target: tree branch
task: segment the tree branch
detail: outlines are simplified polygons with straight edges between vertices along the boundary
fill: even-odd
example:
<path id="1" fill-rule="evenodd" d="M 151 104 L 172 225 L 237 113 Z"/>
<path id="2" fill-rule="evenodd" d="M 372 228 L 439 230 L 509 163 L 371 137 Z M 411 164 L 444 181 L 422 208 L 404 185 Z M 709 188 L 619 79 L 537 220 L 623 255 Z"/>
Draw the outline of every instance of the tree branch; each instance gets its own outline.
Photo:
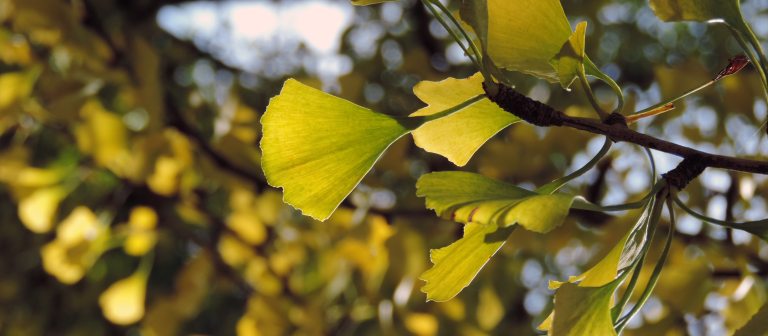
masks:
<path id="1" fill-rule="evenodd" d="M 489 99 L 505 110 L 536 126 L 545 127 L 557 126 L 568 127 L 607 136 L 615 142 L 621 141 L 635 144 L 647 148 L 675 155 L 695 162 L 703 168 L 712 167 L 759 174 L 768 175 L 768 162 L 726 156 L 708 153 L 660 139 L 629 129 L 625 124 L 615 120 L 611 123 L 604 123 L 599 120 L 569 116 L 545 104 L 532 99 L 503 84 L 493 83 L 484 83 L 484 89 Z"/>

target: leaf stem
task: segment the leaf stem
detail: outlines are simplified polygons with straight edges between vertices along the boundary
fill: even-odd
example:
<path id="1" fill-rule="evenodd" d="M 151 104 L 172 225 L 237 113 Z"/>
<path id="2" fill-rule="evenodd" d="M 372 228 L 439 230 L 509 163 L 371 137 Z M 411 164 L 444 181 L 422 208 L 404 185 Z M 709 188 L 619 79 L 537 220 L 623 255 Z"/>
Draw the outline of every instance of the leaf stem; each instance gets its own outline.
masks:
<path id="1" fill-rule="evenodd" d="M 601 80 L 609 86 L 614 92 L 617 96 L 618 100 L 618 104 L 612 113 L 620 113 L 623 111 L 625 104 L 625 99 L 621 87 L 609 76 L 600 71 L 596 65 L 592 62 L 590 58 L 585 56 L 584 61 L 584 65 L 586 74 L 597 78 Z"/>
<path id="2" fill-rule="evenodd" d="M 578 76 L 581 84 L 591 105 L 601 120 L 605 120 L 609 115 L 603 110 L 594 94 L 594 93 L 588 80 L 585 73 L 583 64 L 579 66 L 583 67 L 582 68 Z"/>
<path id="3" fill-rule="evenodd" d="M 584 166 L 568 175 L 557 179 L 537 189 L 537 192 L 544 194 L 551 194 L 557 191 L 569 182 L 581 176 L 593 168 L 609 151 L 612 145 L 612 141 L 606 137 L 604 144 L 595 156 L 588 162 Z"/>
<path id="4" fill-rule="evenodd" d="M 648 300 L 659 280 L 662 270 L 670 251 L 675 229 L 675 221 L 674 212 L 669 197 L 666 197 L 666 201 L 670 216 L 670 226 L 664 248 L 645 289 L 637 303 L 635 304 L 630 312 L 619 320 L 615 326 L 617 334 L 620 334 L 623 330 L 628 322 L 636 315 Z M 658 216 L 655 220 L 658 222 Z M 660 215 L 660 210 L 657 214 Z M 648 244 L 650 245 L 650 240 Z"/>
<path id="5" fill-rule="evenodd" d="M 458 23 L 448 9 L 443 6 L 438 0 L 422 0 L 423 4 L 446 30 L 470 59 L 475 66 L 482 72 L 485 78 L 490 78 L 487 74 L 480 59 L 480 55 L 466 32 Z M 451 25 L 440 14 L 437 9 L 443 12 L 444 15 L 450 18 L 450 19 L 456 27 L 455 29 L 459 31 L 467 42 L 468 46 L 465 46 L 462 42 L 462 36 L 459 36 Z"/>
<path id="6" fill-rule="evenodd" d="M 457 105 L 451 107 L 445 110 L 426 116 L 404 117 L 398 118 L 403 122 L 410 124 L 415 122 L 416 126 L 414 128 L 419 126 L 425 123 L 436 120 L 441 118 L 446 117 L 471 105 L 487 97 L 483 94 L 479 94 L 472 97 Z"/>

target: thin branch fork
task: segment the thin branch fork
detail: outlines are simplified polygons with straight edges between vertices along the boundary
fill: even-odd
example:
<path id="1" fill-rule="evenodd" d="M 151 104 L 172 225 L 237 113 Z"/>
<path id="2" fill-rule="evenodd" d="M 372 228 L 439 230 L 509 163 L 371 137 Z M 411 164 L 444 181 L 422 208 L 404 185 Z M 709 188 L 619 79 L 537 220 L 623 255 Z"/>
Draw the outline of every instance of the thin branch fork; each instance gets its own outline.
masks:
<path id="1" fill-rule="evenodd" d="M 690 166 L 695 160 L 695 165 L 702 170 L 708 167 L 759 174 L 768 175 L 768 161 L 762 161 L 738 158 L 704 152 L 664 140 L 629 129 L 624 122 L 615 118 L 609 118 L 608 122 L 588 118 L 572 117 L 548 105 L 532 99 L 501 83 L 484 83 L 484 87 L 487 97 L 503 109 L 534 125 L 542 127 L 550 127 L 555 126 L 568 127 L 607 136 L 615 142 L 629 142 L 647 148 L 675 155 L 689 161 Z M 698 174 L 689 178 L 694 179 Z M 688 183 L 684 182 L 682 188 Z"/>

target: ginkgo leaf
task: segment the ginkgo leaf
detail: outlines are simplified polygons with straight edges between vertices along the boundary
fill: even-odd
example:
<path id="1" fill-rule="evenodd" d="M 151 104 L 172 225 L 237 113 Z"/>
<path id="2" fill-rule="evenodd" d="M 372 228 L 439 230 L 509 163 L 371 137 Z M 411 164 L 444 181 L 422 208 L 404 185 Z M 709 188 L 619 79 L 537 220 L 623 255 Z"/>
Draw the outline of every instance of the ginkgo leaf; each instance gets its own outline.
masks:
<path id="1" fill-rule="evenodd" d="M 583 287 L 600 287 L 605 285 L 616 279 L 620 268 L 621 256 L 630 233 L 628 233 L 601 259 L 591 268 L 580 275 L 570 277 L 568 282 L 573 283 L 578 283 Z M 550 281 L 549 288 L 553 290 L 561 287 L 565 283 L 557 281 Z"/>
<path id="2" fill-rule="evenodd" d="M 138 322 L 144 316 L 145 308 L 145 301 L 147 282 L 146 276 L 140 273 L 135 273 L 127 278 L 117 281 L 101 294 L 99 298 L 99 303 L 106 318 L 113 323 L 120 325 L 129 325 Z"/>
<path id="3" fill-rule="evenodd" d="M 737 330 L 734 334 L 734 336 L 742 336 L 761 335 L 765 335 L 768 331 L 768 326 L 765 322 L 768 318 L 768 304 L 765 304 L 754 314 L 746 324 Z"/>
<path id="4" fill-rule="evenodd" d="M 650 0 L 650 6 L 658 17 L 664 21 L 694 21 L 714 23 L 724 23 L 740 35 L 745 41 L 749 41 L 756 50 L 762 55 L 762 48 L 749 25 L 744 18 L 741 11 L 739 0 Z M 757 57 L 749 51 L 745 50 L 755 65 L 765 66 L 765 60 L 763 56 L 760 60 L 756 59 Z"/>
<path id="5" fill-rule="evenodd" d="M 519 118 L 505 111 L 484 97 L 472 103 L 473 97 L 485 93 L 482 87 L 483 77 L 479 72 L 472 76 L 464 79 L 449 78 L 438 82 L 424 81 L 417 84 L 413 90 L 417 97 L 429 105 L 415 112 L 411 116 L 427 116 L 434 115 L 448 109 L 459 107 L 457 111 L 445 117 L 428 122 L 418 128 L 412 133 L 416 145 L 427 151 L 441 155 L 445 157 L 458 166 L 464 166 L 481 146 L 499 131 L 520 120 Z M 460 106 L 466 102 L 471 102 L 468 106 Z"/>
<path id="6" fill-rule="evenodd" d="M 577 283 L 583 287 L 601 287 L 615 280 L 621 270 L 625 269 L 633 264 L 646 240 L 647 226 L 646 224 L 652 215 L 653 210 L 651 206 L 647 206 L 638 220 L 604 257 L 588 270 L 579 275 L 569 277 L 568 283 Z M 549 286 L 550 289 L 556 289 L 563 285 L 563 282 L 555 281 L 550 281 Z"/>
<path id="7" fill-rule="evenodd" d="M 301 210 L 307 215 L 320 220 L 326 220 L 343 200 L 356 186 L 390 144 L 410 131 L 403 123 L 390 116 L 378 113 L 310 87 L 290 78 L 285 83 L 280 94 L 271 100 L 261 121 L 263 126 L 263 137 L 261 141 L 262 156 L 262 167 L 270 185 L 283 188 L 285 202 Z"/>
<path id="8" fill-rule="evenodd" d="M 536 76 L 554 82 L 558 82 L 558 75 L 549 62 L 560 50 L 571 34 L 571 28 L 559 0 L 487 0 L 487 44 L 486 49 L 489 56 L 498 67 L 508 70 L 518 71 Z"/>
<path id="9" fill-rule="evenodd" d="M 435 210 L 437 214 L 445 218 L 464 223 L 475 222 L 486 224 L 491 224 L 502 227 L 517 224 L 531 231 L 542 233 L 548 232 L 560 225 L 567 215 L 574 199 L 573 195 L 559 194 L 543 195 L 485 177 L 481 175 L 467 172 L 438 172 L 423 175 L 417 182 L 417 196 L 426 197 L 426 204 L 428 208 Z"/>
<path id="10" fill-rule="evenodd" d="M 21 222 L 30 230 L 36 233 L 45 233 L 50 231 L 53 227 L 56 214 L 60 203 L 67 196 L 67 191 L 64 187 L 57 186 L 39 189 L 20 201 L 18 207 L 18 212 Z"/>
<path id="11" fill-rule="evenodd" d="M 585 45 L 587 22 L 582 22 L 577 25 L 575 30 L 567 41 L 563 45 L 560 51 L 552 60 L 552 65 L 557 71 L 561 86 L 567 90 L 575 79 L 580 76 L 585 76 L 584 60 L 585 56 Z"/>
<path id="12" fill-rule="evenodd" d="M 740 10 L 739 4 L 739 0 L 650 0 L 650 7 L 661 20 L 668 21 L 696 21 L 705 22 L 715 20 L 723 20 L 730 24 L 736 23 L 743 20 Z"/>
<path id="13" fill-rule="evenodd" d="M 447 247 L 431 250 L 430 256 L 433 266 L 419 277 L 427 283 L 420 290 L 427 294 L 427 299 L 434 301 L 447 301 L 457 295 L 463 288 L 467 287 L 472 280 L 487 262 L 503 245 L 515 227 L 499 228 L 495 225 L 475 223 L 469 223 L 464 226 L 464 236 Z"/>
<path id="14" fill-rule="evenodd" d="M 611 297 L 619 282 L 614 282 L 600 287 L 583 287 L 568 283 L 559 288 L 554 296 L 555 303 L 552 324 L 551 335 L 556 336 L 575 335 L 589 335 L 600 336 L 617 335 L 613 325 L 610 309 Z"/>

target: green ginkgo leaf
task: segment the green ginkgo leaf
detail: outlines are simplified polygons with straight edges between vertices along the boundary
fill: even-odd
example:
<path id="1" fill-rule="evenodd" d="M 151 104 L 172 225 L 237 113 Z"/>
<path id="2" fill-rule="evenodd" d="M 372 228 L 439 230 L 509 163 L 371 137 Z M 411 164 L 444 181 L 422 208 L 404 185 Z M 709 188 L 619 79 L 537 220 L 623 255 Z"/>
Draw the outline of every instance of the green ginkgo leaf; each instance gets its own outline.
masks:
<path id="1" fill-rule="evenodd" d="M 410 132 L 411 128 L 404 125 L 403 121 L 378 113 L 305 85 L 290 78 L 285 83 L 280 94 L 271 100 L 261 121 L 263 126 L 263 137 L 261 141 L 262 157 L 262 167 L 270 185 L 283 188 L 285 202 L 301 210 L 305 214 L 320 220 L 325 220 L 357 185 L 386 149 L 397 139 Z"/>
<path id="2" fill-rule="evenodd" d="M 570 87 L 574 80 L 580 76 L 585 76 L 585 72 L 584 61 L 586 56 L 585 51 L 585 45 L 587 22 L 582 22 L 577 25 L 575 30 L 567 41 L 563 45 L 559 53 L 552 59 L 551 63 L 557 72 L 561 86 L 566 89 Z"/>
<path id="3" fill-rule="evenodd" d="M 619 282 L 613 282 L 600 287 L 583 287 L 568 283 L 559 288 L 555 294 L 555 301 L 552 325 L 550 335 L 557 336 L 579 336 L 583 335 L 606 336 L 617 335 L 613 325 L 610 309 L 612 295 Z"/>
<path id="4" fill-rule="evenodd" d="M 449 78 L 438 82 L 424 81 L 417 84 L 413 90 L 415 95 L 429 105 L 415 112 L 411 116 L 427 116 L 434 115 L 448 109 L 459 107 L 457 111 L 445 117 L 425 123 L 413 132 L 415 144 L 427 151 L 441 155 L 445 157 L 458 166 L 464 166 L 478 149 L 496 133 L 521 119 L 503 110 L 486 98 L 478 99 L 472 99 L 484 93 L 482 86 L 483 78 L 479 72 L 472 76 L 464 79 Z M 472 103 L 462 107 L 467 102 Z"/>
<path id="5" fill-rule="evenodd" d="M 605 256 L 592 267 L 580 275 L 569 277 L 568 283 L 577 283 L 583 287 L 601 287 L 615 280 L 621 267 L 626 265 L 621 265 L 622 257 L 622 253 L 625 247 L 629 234 L 628 232 Z M 550 281 L 549 288 L 553 290 L 561 287 L 565 282 L 554 281 Z"/>
<path id="6" fill-rule="evenodd" d="M 522 72 L 555 82 L 559 81 L 558 75 L 549 62 L 560 50 L 571 34 L 571 28 L 559 0 L 486 0 L 487 14 L 487 29 L 475 27 L 475 31 L 487 31 L 486 44 L 485 48 L 489 56 L 496 65 L 503 69 Z M 471 20 L 483 24 L 481 19 Z"/>
<path id="7" fill-rule="evenodd" d="M 569 277 L 568 283 L 577 283 L 583 287 L 602 287 L 616 279 L 620 271 L 633 265 L 646 241 L 647 235 L 647 224 L 651 217 L 653 211 L 652 207 L 648 204 L 635 224 L 628 231 L 621 240 L 616 243 L 607 254 L 588 270 L 579 275 Z M 557 281 L 550 281 L 549 288 L 554 290 L 560 287 L 565 283 Z"/>
<path id="8" fill-rule="evenodd" d="M 481 175 L 467 172 L 437 172 L 423 175 L 417 182 L 417 196 L 426 197 L 426 204 L 428 208 L 435 210 L 438 215 L 458 222 L 467 223 L 474 222 L 504 227 L 516 224 L 534 232 L 545 233 L 550 231 L 560 225 L 565 220 L 575 196 L 564 194 L 551 194 L 543 195 L 485 177 Z"/>
<path id="9" fill-rule="evenodd" d="M 464 226 L 464 236 L 460 239 L 447 247 L 431 250 L 430 256 L 433 266 L 419 277 L 427 283 L 420 290 L 427 294 L 427 300 L 436 301 L 447 301 L 454 297 L 471 282 L 486 263 L 503 245 L 516 226 L 500 228 L 494 225 L 475 223 L 469 223 Z"/>

